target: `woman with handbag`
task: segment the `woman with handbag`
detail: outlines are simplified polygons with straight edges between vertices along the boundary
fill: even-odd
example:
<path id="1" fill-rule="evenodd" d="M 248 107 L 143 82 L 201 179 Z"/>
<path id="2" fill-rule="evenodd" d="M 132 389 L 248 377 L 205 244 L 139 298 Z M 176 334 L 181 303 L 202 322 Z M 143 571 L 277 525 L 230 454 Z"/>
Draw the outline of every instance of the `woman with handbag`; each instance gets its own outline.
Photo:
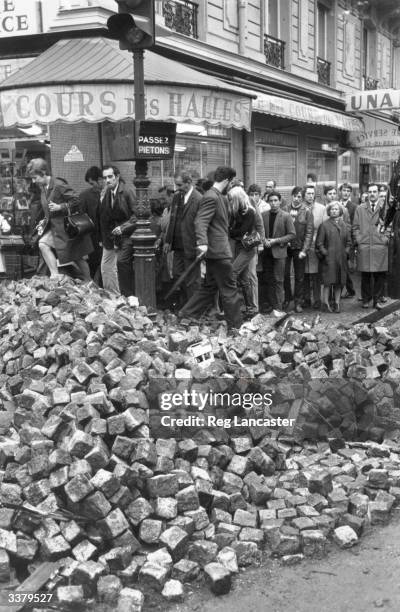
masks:
<path id="1" fill-rule="evenodd" d="M 93 246 L 89 235 L 90 231 L 89 223 L 85 222 L 84 215 L 80 214 L 78 196 L 64 179 L 52 177 L 49 173 L 46 161 L 41 158 L 35 158 L 30 161 L 27 168 L 27 174 L 40 189 L 40 195 L 43 217 L 37 227 L 39 239 L 38 245 L 42 256 L 50 272 L 50 278 L 56 279 L 60 278 L 59 267 L 73 264 L 77 267 L 80 277 L 87 282 L 91 280 L 88 262 L 83 258 L 93 251 Z M 66 231 L 66 227 L 71 229 L 71 233 L 76 237 L 70 238 Z"/>
<path id="2" fill-rule="evenodd" d="M 233 270 L 236 281 L 242 290 L 246 309 L 246 317 L 251 317 L 256 315 L 259 310 L 258 304 L 254 297 L 254 293 L 251 289 L 249 273 L 249 267 L 257 256 L 258 248 L 262 243 L 262 238 L 260 234 L 263 229 L 261 219 L 251 204 L 248 196 L 241 186 L 234 186 L 228 193 L 228 198 L 231 209 L 231 215 L 230 236 L 233 240 L 235 246 L 234 253 Z"/>
<path id="3" fill-rule="evenodd" d="M 323 286 L 321 311 L 340 313 L 340 301 L 342 289 L 346 285 L 347 267 L 347 255 L 351 246 L 351 240 L 349 228 L 341 216 L 340 202 L 334 201 L 327 206 L 326 211 L 329 218 L 321 224 L 318 230 L 316 241 L 315 252 L 319 260 L 319 270 Z M 333 288 L 335 301 L 333 307 L 330 306 L 329 299 L 331 288 Z"/>

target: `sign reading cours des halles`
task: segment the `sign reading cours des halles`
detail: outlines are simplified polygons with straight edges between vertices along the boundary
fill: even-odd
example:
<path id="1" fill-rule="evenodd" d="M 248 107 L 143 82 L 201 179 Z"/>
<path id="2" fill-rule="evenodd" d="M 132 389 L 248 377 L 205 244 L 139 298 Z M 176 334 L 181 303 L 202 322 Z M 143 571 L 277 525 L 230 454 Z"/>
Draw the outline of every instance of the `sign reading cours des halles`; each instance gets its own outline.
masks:
<path id="1" fill-rule="evenodd" d="M 0 0 L 0 38 L 33 34 L 41 32 L 40 21 L 40 6 L 38 0 Z"/>

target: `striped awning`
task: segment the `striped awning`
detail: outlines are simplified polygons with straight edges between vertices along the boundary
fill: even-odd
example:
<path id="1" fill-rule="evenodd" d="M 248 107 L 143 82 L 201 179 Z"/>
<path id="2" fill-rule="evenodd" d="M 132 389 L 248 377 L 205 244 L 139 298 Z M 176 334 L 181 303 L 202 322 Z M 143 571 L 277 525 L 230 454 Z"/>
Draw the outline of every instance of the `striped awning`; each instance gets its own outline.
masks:
<path id="1" fill-rule="evenodd" d="M 0 84 L 0 108 L 3 127 L 24 126 L 34 123 L 50 124 L 60 120 L 69 123 L 86 122 L 115 121 L 134 118 L 134 105 L 133 84 L 134 80 L 132 56 L 129 52 L 120 50 L 117 41 L 102 38 L 61 40 Z M 146 118 L 154 120 L 184 122 L 250 130 L 251 124 L 251 96 L 241 89 L 164 57 L 146 50 L 144 64 L 146 107 Z"/>
<path id="2" fill-rule="evenodd" d="M 263 93 L 251 92 L 258 96 L 252 103 L 252 110 L 259 113 L 281 117 L 301 122 L 326 126 L 345 131 L 359 131 L 363 129 L 363 122 L 349 114 L 324 108 L 294 100 Z"/>

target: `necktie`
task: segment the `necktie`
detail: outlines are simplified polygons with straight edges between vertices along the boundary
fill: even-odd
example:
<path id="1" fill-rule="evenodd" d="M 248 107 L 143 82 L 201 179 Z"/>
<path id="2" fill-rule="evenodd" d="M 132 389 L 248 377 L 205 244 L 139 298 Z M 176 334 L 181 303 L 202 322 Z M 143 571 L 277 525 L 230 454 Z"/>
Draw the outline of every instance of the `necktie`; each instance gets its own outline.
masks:
<path id="1" fill-rule="evenodd" d="M 373 203 L 371 203 L 371 208 L 373 214 L 375 209 L 375 204 Z"/>

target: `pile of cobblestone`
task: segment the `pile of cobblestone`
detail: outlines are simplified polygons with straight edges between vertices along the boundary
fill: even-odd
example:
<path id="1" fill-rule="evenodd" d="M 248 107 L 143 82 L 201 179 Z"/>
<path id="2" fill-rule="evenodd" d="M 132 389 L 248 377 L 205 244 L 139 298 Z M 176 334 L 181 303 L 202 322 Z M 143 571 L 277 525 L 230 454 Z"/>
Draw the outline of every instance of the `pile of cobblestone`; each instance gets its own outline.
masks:
<path id="1" fill-rule="evenodd" d="M 288 318 L 279 330 L 271 319 L 257 316 L 238 337 L 228 338 L 224 328 L 178 323 L 173 315 L 147 312 L 134 298 L 116 298 L 96 288 L 67 280 L 57 286 L 48 279 L 36 278 L 1 286 L 0 331 L 0 579 L 4 584 L 30 573 L 44 561 L 64 560 L 59 570 L 46 586 L 64 606 L 97 600 L 127 612 L 142 609 L 146 597 L 159 593 L 164 600 L 179 601 L 184 596 L 185 584 L 204 576 L 214 594 L 228 593 L 238 569 L 259 562 L 262 554 L 278 555 L 285 564 L 297 563 L 304 557 L 324 555 L 333 542 L 342 547 L 353 546 L 368 526 L 387 521 L 393 506 L 400 500 L 400 447 L 394 440 L 376 443 L 398 421 L 396 404 L 400 380 L 400 328 L 358 326 L 335 331 Z M 155 438 L 149 428 L 149 407 L 165 381 L 208 389 L 213 382 L 241 385 L 241 391 L 253 389 L 254 383 L 272 389 L 277 399 L 267 414 L 296 414 L 297 427 L 276 434 L 267 427 L 251 426 L 237 430 L 203 429 L 198 436 Z M 207 374 L 187 349 L 202 337 L 210 340 L 215 358 Z"/>

